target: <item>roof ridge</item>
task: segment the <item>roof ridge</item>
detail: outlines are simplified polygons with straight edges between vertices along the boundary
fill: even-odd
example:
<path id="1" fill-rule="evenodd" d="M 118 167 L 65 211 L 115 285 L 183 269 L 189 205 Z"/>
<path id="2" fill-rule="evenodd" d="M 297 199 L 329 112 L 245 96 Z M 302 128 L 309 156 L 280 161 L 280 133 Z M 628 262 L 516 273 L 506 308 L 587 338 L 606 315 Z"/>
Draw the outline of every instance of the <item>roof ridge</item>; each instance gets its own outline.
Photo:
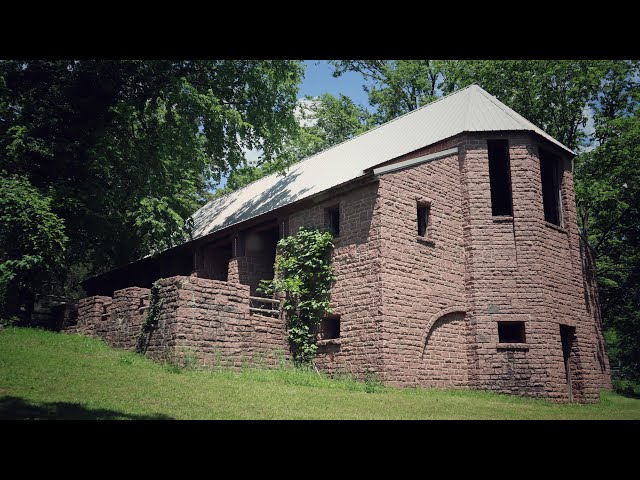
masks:
<path id="1" fill-rule="evenodd" d="M 514 120 L 522 125 L 522 119 L 523 119 L 535 127 L 541 128 L 531 122 L 518 114 L 521 118 L 516 117 L 510 112 L 517 113 L 515 111 L 499 100 L 493 95 L 481 88 L 479 88 L 481 94 L 484 96 Z"/>
<path id="2" fill-rule="evenodd" d="M 343 144 L 349 142 L 367 134 L 373 132 L 398 120 L 404 117 L 414 113 L 433 105 L 438 102 L 447 98 L 455 95 L 474 86 L 478 87 L 478 85 L 474 83 L 445 95 L 442 96 L 435 99 L 430 102 L 415 109 L 407 112 L 390 120 L 358 134 L 350 138 L 326 148 L 318 152 L 295 163 L 296 164 L 302 163 Z"/>
<path id="3" fill-rule="evenodd" d="M 533 131 L 541 136 L 546 137 L 575 155 L 577 154 L 574 151 L 552 136 L 539 126 L 526 118 L 485 90 L 478 86 L 479 91 L 490 101 L 510 117 L 528 130 L 532 130 L 530 126 L 534 127 Z"/>
<path id="4" fill-rule="evenodd" d="M 468 98 L 467 101 L 466 111 L 465 111 L 463 124 L 462 127 L 462 131 L 468 131 L 468 126 L 469 112 L 471 108 L 471 103 L 472 103 L 470 98 Z M 477 87 L 478 87 L 475 83 L 469 85 L 464 88 Z M 480 90 L 482 90 L 481 87 Z"/>

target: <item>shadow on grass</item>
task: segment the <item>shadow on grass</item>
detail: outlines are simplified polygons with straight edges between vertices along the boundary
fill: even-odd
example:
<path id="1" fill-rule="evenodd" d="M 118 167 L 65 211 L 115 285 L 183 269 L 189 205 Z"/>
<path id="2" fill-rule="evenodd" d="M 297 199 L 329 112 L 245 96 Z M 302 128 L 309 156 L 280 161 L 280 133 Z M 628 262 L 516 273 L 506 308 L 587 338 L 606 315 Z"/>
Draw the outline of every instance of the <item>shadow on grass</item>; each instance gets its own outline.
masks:
<path id="1" fill-rule="evenodd" d="M 52 419 L 75 420 L 79 419 L 88 420 L 95 420 L 99 419 L 104 420 L 171 420 L 172 418 L 163 414 L 145 415 L 137 415 L 105 409 L 90 409 L 76 403 L 61 402 L 39 403 L 31 403 L 19 397 L 5 396 L 0 398 L 0 420 L 25 420 Z"/>

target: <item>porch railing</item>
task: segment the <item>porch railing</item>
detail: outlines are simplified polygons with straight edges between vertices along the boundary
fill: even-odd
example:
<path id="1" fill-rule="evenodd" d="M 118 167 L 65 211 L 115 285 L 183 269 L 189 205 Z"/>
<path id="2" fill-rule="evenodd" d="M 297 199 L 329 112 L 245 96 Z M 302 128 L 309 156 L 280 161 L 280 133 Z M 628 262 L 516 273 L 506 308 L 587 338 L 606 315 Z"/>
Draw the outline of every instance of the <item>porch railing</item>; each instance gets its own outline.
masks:
<path id="1" fill-rule="evenodd" d="M 249 309 L 251 314 L 258 314 L 262 315 L 275 317 L 279 317 L 280 313 L 280 300 L 275 299 L 266 297 L 261 297 L 249 296 L 250 304 Z"/>

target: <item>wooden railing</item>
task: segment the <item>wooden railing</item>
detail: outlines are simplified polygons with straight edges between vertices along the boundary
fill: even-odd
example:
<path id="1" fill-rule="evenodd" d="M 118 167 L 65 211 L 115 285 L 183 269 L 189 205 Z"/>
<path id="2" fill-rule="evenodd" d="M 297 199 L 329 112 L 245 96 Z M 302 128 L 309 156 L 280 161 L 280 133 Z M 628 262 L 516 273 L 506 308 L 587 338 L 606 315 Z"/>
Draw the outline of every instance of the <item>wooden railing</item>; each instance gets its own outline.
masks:
<path id="1" fill-rule="evenodd" d="M 280 311 L 280 300 L 265 297 L 261 297 L 249 296 L 250 304 L 249 309 L 251 314 L 258 314 L 268 316 L 279 317 Z"/>

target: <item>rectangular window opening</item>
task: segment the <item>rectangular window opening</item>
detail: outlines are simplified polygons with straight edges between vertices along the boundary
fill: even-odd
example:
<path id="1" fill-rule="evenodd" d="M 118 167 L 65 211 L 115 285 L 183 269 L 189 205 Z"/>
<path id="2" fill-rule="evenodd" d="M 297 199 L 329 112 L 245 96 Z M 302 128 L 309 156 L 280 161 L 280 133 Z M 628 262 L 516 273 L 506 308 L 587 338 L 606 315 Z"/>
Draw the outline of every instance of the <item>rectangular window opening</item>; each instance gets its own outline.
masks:
<path id="1" fill-rule="evenodd" d="M 524 322 L 498 322 L 498 329 L 499 343 L 526 343 L 525 330 L 525 326 Z"/>
<path id="2" fill-rule="evenodd" d="M 339 206 L 335 206 L 327 209 L 326 212 L 326 222 L 328 230 L 337 238 L 340 234 L 340 213 Z"/>
<path id="3" fill-rule="evenodd" d="M 563 225 L 562 200 L 561 195 L 563 170 L 560 158 L 544 150 L 540 149 L 540 167 L 545 221 L 556 225 L 562 227 Z"/>
<path id="4" fill-rule="evenodd" d="M 491 200 L 492 204 L 492 216 L 512 216 L 512 200 L 509 153 L 507 140 L 487 140 L 488 150 Z"/>
<path id="5" fill-rule="evenodd" d="M 337 339 L 340 338 L 340 316 L 334 315 L 322 319 L 319 328 L 319 340 Z"/>
<path id="6" fill-rule="evenodd" d="M 417 218 L 418 232 L 418 236 L 423 237 L 428 237 L 430 228 L 430 205 L 425 203 L 417 203 Z"/>

